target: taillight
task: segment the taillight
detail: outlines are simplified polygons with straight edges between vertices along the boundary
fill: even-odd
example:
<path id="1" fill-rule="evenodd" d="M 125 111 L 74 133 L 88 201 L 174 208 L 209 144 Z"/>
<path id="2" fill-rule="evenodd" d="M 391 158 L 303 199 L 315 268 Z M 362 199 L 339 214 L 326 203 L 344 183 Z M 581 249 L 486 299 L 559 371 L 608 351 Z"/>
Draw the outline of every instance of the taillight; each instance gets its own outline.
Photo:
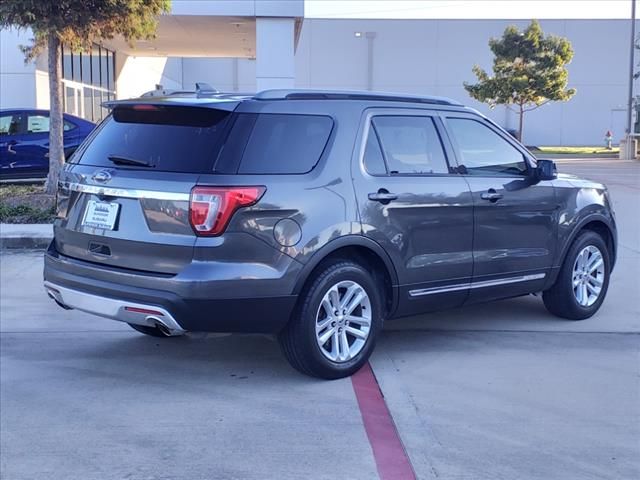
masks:
<path id="1" fill-rule="evenodd" d="M 266 188 L 262 186 L 242 187 L 196 187 L 192 189 L 190 201 L 190 222 L 196 234 L 202 236 L 214 236 L 222 234 L 236 210 L 255 204 L 265 192 Z"/>

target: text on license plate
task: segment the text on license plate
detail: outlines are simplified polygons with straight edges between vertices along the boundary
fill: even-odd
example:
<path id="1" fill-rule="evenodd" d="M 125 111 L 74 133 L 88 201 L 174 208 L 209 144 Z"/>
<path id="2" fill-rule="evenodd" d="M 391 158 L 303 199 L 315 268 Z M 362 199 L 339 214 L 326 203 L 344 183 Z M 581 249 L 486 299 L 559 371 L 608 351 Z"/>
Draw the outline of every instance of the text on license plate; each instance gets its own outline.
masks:
<path id="1" fill-rule="evenodd" d="M 83 225 L 98 228 L 113 230 L 115 225 L 120 204 L 116 203 L 102 202 L 91 200 L 88 201 L 83 221 Z"/>

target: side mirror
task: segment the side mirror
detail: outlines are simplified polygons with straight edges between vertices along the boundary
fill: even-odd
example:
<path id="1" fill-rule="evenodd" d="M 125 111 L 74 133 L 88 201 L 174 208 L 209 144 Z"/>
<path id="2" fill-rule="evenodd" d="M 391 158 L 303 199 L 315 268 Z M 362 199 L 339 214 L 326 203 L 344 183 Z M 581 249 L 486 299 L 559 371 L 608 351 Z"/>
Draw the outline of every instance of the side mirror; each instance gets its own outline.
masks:
<path id="1" fill-rule="evenodd" d="M 539 159 L 537 162 L 537 166 L 535 172 L 536 178 L 539 180 L 552 180 L 557 178 L 557 168 L 555 162 L 551 160 Z"/>

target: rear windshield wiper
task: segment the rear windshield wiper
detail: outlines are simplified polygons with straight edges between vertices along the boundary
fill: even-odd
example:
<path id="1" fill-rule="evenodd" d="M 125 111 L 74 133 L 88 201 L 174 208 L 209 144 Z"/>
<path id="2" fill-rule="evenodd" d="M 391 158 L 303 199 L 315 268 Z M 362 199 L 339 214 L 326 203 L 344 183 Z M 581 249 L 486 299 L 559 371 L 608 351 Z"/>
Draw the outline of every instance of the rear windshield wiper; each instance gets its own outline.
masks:
<path id="1" fill-rule="evenodd" d="M 122 156 L 118 155 L 109 155 L 108 158 L 111 161 L 116 164 L 129 165 L 141 166 L 148 167 L 153 167 L 154 165 L 147 161 Z"/>

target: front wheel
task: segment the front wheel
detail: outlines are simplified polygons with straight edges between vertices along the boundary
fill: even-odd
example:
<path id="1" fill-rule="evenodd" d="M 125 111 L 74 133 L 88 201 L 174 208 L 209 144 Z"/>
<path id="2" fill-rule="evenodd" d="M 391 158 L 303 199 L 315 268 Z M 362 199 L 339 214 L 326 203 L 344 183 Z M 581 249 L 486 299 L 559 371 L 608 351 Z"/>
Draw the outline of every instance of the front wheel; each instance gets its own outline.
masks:
<path id="1" fill-rule="evenodd" d="M 337 260 L 327 265 L 316 273 L 302 292 L 294 314 L 288 325 L 279 335 L 279 341 L 286 357 L 293 367 L 305 374 L 327 379 L 335 379 L 349 376 L 361 368 L 368 359 L 374 347 L 376 337 L 382 325 L 382 288 L 376 282 L 370 273 L 359 264 L 348 261 Z"/>
<path id="2" fill-rule="evenodd" d="M 578 235 L 569 249 L 555 283 L 551 288 L 543 293 L 543 300 L 546 307 L 551 313 L 561 317 L 573 320 L 580 320 L 588 318 L 596 313 L 604 300 L 608 289 L 610 269 L 610 258 L 606 244 L 600 235 L 591 231 L 584 231 Z"/>

